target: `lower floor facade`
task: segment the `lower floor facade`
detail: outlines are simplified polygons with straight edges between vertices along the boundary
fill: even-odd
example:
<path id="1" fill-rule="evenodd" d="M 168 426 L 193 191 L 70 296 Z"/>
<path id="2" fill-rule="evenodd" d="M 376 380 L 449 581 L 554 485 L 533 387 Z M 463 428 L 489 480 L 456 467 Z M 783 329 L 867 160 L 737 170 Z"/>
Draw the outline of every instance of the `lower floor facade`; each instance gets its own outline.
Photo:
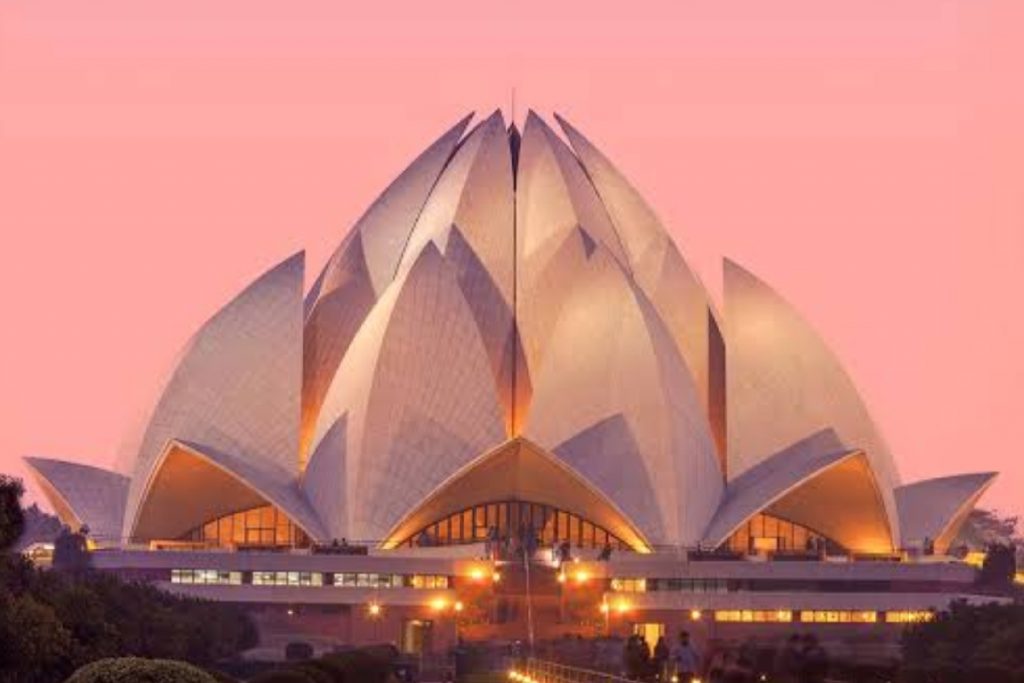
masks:
<path id="1" fill-rule="evenodd" d="M 582 556 L 560 563 L 540 554 L 529 561 L 491 561 L 481 547 L 466 546 L 453 553 L 452 548 L 406 548 L 365 554 L 262 551 L 115 549 L 92 552 L 93 566 L 129 579 L 146 581 L 177 594 L 247 606 L 261 636 L 255 658 L 280 659 L 288 642 L 307 641 L 317 651 L 388 642 L 407 654 L 424 656 L 447 652 L 460 641 L 549 642 L 567 638 L 617 638 L 642 633 L 652 645 L 662 635 L 673 641 L 684 629 L 697 641 L 785 638 L 794 633 L 816 633 L 822 641 L 872 643 L 882 651 L 896 644 L 905 625 L 928 620 L 954 600 L 981 602 L 1005 599 L 981 591 L 975 584 L 976 569 L 964 563 L 936 558 L 931 561 L 846 561 L 698 560 L 679 553 L 617 553 L 605 560 Z"/>

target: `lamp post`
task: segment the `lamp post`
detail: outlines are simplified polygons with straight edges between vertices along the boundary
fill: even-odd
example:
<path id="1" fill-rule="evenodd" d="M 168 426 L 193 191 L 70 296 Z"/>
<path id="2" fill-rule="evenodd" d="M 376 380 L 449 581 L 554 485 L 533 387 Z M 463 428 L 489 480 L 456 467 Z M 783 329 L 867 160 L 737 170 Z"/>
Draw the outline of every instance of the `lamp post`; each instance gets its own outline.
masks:
<path id="1" fill-rule="evenodd" d="M 373 636 L 375 645 L 379 639 L 379 623 L 382 617 L 382 608 L 379 602 L 373 600 L 367 607 L 367 616 L 373 624 Z"/>

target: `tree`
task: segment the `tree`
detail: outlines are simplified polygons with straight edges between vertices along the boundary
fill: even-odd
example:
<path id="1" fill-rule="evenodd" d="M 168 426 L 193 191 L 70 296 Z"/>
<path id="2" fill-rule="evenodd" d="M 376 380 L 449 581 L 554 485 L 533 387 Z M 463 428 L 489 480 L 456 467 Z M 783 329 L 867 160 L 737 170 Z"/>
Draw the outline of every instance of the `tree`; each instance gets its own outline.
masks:
<path id="1" fill-rule="evenodd" d="M 905 683 L 960 683 L 964 681 L 983 681 L 987 683 L 1018 683 L 1024 670 L 1024 605 L 1005 605 L 993 603 L 977 606 L 955 601 L 948 611 L 939 613 L 934 621 L 915 625 L 907 629 L 902 640 L 903 663 L 900 680 Z"/>
<path id="2" fill-rule="evenodd" d="M 24 493 L 24 487 L 20 479 L 0 473 L 0 552 L 10 549 L 20 537 L 24 529 L 25 521 L 24 515 L 21 505 L 21 498 Z"/>
<path id="3" fill-rule="evenodd" d="M 84 531 L 73 532 L 69 527 L 64 526 L 54 542 L 53 566 L 57 569 L 75 572 L 83 571 L 89 568 L 91 560 Z"/>
<path id="4" fill-rule="evenodd" d="M 39 602 L 29 595 L 16 596 L 0 591 L 0 669 L 4 683 L 47 683 L 54 680 L 61 680 L 69 672 L 68 659 L 71 647 L 71 637 L 52 608 Z"/>
<path id="5" fill-rule="evenodd" d="M 1016 548 L 1011 544 L 994 543 L 989 546 L 980 571 L 977 578 L 979 584 L 995 589 L 1006 590 L 1012 587 L 1017 568 L 1016 557 Z"/>

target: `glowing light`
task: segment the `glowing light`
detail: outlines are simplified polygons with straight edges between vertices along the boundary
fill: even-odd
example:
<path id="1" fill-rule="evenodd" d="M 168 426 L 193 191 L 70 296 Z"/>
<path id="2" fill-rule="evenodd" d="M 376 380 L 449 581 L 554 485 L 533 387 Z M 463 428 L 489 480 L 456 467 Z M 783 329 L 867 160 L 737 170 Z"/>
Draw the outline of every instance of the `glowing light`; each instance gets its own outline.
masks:
<path id="1" fill-rule="evenodd" d="M 500 573 L 496 571 L 492 574 L 492 581 L 496 583 L 500 582 L 501 578 L 502 578 Z"/>
<path id="2" fill-rule="evenodd" d="M 621 614 L 627 612 L 630 608 L 628 603 L 624 601 L 619 601 L 616 606 L 616 610 Z"/>
<path id="3" fill-rule="evenodd" d="M 575 574 L 575 579 L 577 583 L 584 583 L 588 581 L 590 577 L 588 572 L 581 570 Z"/>
<path id="4" fill-rule="evenodd" d="M 557 579 L 559 583 L 564 583 L 566 580 L 566 576 L 564 572 L 560 572 L 557 576 Z"/>
<path id="5" fill-rule="evenodd" d="M 447 605 L 446 599 L 442 598 L 437 598 L 432 601 L 431 606 L 435 611 L 441 611 L 445 609 Z"/>
<path id="6" fill-rule="evenodd" d="M 454 603 L 454 609 L 456 612 L 460 612 L 463 610 L 464 606 L 462 602 L 458 601 Z"/>
<path id="7" fill-rule="evenodd" d="M 679 680 L 678 675 L 674 674 L 671 677 L 671 683 L 679 683 Z"/>
<path id="8" fill-rule="evenodd" d="M 609 607 L 607 603 L 602 603 L 600 606 L 600 611 L 603 613 L 607 614 L 609 611 Z"/>
<path id="9" fill-rule="evenodd" d="M 375 617 L 381 614 L 381 605 L 375 602 L 369 604 L 368 609 L 369 615 Z"/>
<path id="10" fill-rule="evenodd" d="M 690 613 L 690 617 L 692 621 L 698 621 L 701 619 L 702 615 L 701 611 L 697 609 L 693 609 Z"/>
<path id="11" fill-rule="evenodd" d="M 483 580 L 484 576 L 483 570 L 479 568 L 475 568 L 470 571 L 470 578 L 473 580 L 478 582 Z"/>

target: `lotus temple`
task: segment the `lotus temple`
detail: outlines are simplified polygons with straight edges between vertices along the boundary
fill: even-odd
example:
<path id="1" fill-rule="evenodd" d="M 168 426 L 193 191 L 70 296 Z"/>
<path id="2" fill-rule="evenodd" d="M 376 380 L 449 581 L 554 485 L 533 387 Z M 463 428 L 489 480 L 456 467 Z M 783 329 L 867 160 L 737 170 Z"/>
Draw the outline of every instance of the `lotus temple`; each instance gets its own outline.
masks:
<path id="1" fill-rule="evenodd" d="M 809 324 L 773 289 L 739 264 L 725 262 L 722 304 L 714 303 L 649 205 L 600 150 L 562 118 L 555 127 L 531 112 L 521 131 L 497 113 L 478 121 L 461 120 L 411 162 L 353 226 L 306 292 L 304 255 L 296 254 L 269 269 L 215 313 L 186 343 L 138 435 L 131 471 L 111 471 L 80 463 L 31 456 L 26 461 L 60 519 L 77 530 L 87 526 L 93 566 L 178 593 L 251 606 L 265 643 L 306 639 L 320 648 L 387 640 L 412 653 L 443 650 L 457 639 L 513 639 L 663 633 L 686 628 L 699 639 L 801 631 L 885 638 L 956 599 L 978 600 L 974 568 L 955 557 L 957 532 L 996 474 L 983 472 L 904 483 L 883 437 L 842 364 Z"/>

